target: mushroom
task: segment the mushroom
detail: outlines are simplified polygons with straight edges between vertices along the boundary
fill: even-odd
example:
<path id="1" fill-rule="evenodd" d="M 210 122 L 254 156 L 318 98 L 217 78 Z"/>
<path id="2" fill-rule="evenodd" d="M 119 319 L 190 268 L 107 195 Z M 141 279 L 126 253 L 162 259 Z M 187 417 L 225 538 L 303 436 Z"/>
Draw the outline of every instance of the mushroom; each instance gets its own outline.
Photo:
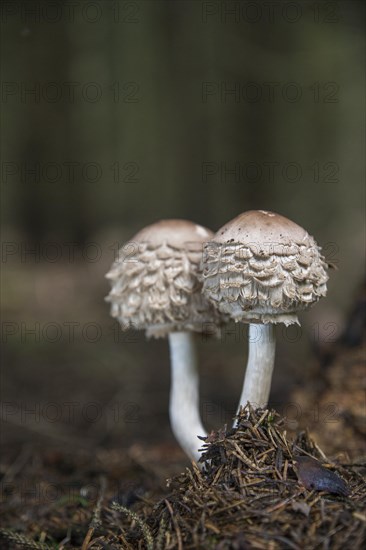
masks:
<path id="1" fill-rule="evenodd" d="M 222 313 L 227 314 L 234 320 L 249 323 L 249 353 L 244 383 L 239 406 L 244 405 L 248 402 L 257 407 L 267 407 L 275 356 L 275 342 L 274 323 L 299 324 L 297 312 L 306 309 L 326 295 L 328 275 L 326 271 L 327 265 L 314 239 L 302 228 L 282 215 L 262 210 L 245 212 L 223 226 L 204 248 L 203 267 L 203 293 Z"/>
<path id="2" fill-rule="evenodd" d="M 148 337 L 161 337 L 168 336 L 171 360 L 170 420 L 173 432 L 181 446 L 189 457 L 196 460 L 200 457 L 198 436 L 207 436 L 201 421 L 199 410 L 199 389 L 197 363 L 195 352 L 193 334 L 205 332 L 218 333 L 219 314 L 201 293 L 202 284 L 197 277 L 201 267 L 203 244 L 212 238 L 213 233 L 200 225 L 184 220 L 162 220 L 141 230 L 119 252 L 118 257 L 107 276 L 111 281 L 112 288 L 106 300 L 111 302 L 111 315 L 119 320 L 123 328 L 145 329 Z"/>

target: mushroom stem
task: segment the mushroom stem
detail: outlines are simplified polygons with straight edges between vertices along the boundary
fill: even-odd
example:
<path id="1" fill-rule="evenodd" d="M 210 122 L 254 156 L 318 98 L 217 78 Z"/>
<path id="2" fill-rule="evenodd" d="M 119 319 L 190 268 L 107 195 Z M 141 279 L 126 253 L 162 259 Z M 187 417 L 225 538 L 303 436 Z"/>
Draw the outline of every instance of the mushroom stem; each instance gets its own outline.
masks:
<path id="1" fill-rule="evenodd" d="M 201 422 L 199 411 L 199 386 L 197 364 L 193 335 L 189 332 L 173 332 L 169 334 L 169 341 L 171 360 L 171 382 L 170 401 L 169 408 L 171 427 L 176 438 L 183 449 L 190 458 L 197 461 L 200 457 L 199 448 L 203 445 L 197 436 L 206 436 L 207 434 Z"/>
<path id="2" fill-rule="evenodd" d="M 273 324 L 251 324 L 249 326 L 249 352 L 244 382 L 238 410 L 241 406 L 245 406 L 248 401 L 256 408 L 263 408 L 267 406 L 271 385 L 272 374 L 274 366 L 275 350 L 275 333 Z"/>

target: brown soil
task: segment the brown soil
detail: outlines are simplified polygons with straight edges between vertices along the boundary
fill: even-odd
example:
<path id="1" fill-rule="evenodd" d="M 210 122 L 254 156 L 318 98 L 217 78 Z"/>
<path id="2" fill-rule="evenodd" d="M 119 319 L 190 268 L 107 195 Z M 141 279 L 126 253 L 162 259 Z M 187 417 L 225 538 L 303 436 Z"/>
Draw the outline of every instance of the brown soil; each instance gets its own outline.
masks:
<path id="1" fill-rule="evenodd" d="M 32 452 L 26 448 L 9 466 L 3 478 L 3 492 L 8 497 L 1 507 L 3 520 L 9 527 L 0 531 L 4 547 L 17 548 L 147 549 L 194 548 L 240 549 L 363 548 L 366 538 L 366 487 L 364 481 L 366 466 L 364 462 L 338 463 L 327 458 L 317 445 L 303 431 L 294 438 L 286 436 L 286 420 L 269 411 L 245 409 L 242 413 L 235 429 L 210 433 L 205 443 L 200 468 L 195 465 L 169 480 L 167 486 L 163 481 L 164 474 L 179 469 L 179 454 L 175 465 L 168 448 L 153 449 L 131 448 L 128 454 L 100 451 L 93 457 L 60 451 Z M 309 470 L 305 456 L 313 458 Z M 305 466 L 300 470 L 301 460 L 305 460 Z"/>

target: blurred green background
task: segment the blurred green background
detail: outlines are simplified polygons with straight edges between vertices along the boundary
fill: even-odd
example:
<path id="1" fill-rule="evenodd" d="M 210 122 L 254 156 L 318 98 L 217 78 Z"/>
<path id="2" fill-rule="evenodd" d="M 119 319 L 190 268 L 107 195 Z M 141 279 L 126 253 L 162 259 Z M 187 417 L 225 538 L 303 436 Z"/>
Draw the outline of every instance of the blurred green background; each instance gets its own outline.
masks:
<path id="1" fill-rule="evenodd" d="M 363 277 L 365 236 L 364 150 L 365 113 L 364 2 L 315 2 L 109 0 L 52 2 L 27 0 L 2 3 L 1 104 L 2 267 L 3 421 L 6 440 L 16 444 L 30 439 L 80 445 L 126 445 L 134 441 L 172 441 L 167 415 L 169 380 L 168 350 L 166 341 L 146 341 L 143 334 L 123 334 L 108 315 L 106 273 L 118 248 L 140 228 L 161 218 L 187 218 L 215 230 L 245 209 L 267 209 L 282 213 L 306 228 L 323 247 L 326 258 L 339 268 L 331 273 L 328 297 L 302 317 L 302 332 L 278 330 L 278 350 L 271 402 L 280 408 L 288 401 L 292 386 L 305 382 L 314 346 L 332 343 L 339 333 Z M 240 326 L 227 328 L 220 342 L 198 341 L 201 367 L 202 414 L 209 428 L 229 421 L 239 398 L 246 352 L 246 328 Z"/>

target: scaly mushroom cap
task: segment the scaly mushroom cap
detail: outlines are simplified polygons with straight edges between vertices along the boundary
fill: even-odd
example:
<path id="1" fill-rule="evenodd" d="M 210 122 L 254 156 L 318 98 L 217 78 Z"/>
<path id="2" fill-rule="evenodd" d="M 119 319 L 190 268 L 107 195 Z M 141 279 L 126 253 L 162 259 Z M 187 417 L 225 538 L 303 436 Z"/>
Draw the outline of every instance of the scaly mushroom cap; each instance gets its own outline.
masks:
<path id="1" fill-rule="evenodd" d="M 111 303 L 111 315 L 119 320 L 123 328 L 145 329 L 147 336 L 163 337 L 173 331 L 213 332 L 218 330 L 219 314 L 201 293 L 202 285 L 197 276 L 201 268 L 203 244 L 213 238 L 213 233 L 207 229 L 192 222 L 181 220 L 162 220 L 141 230 L 127 243 L 120 249 L 118 257 L 106 277 L 111 280 L 112 289 L 106 299 Z"/>
<path id="2" fill-rule="evenodd" d="M 326 294 L 328 276 L 326 271 L 327 265 L 314 239 L 302 228 L 282 215 L 260 210 L 244 212 L 221 228 L 204 248 L 203 292 L 208 298 L 223 313 L 228 314 L 236 321 L 268 323 L 277 323 L 282 322 L 287 325 L 298 322 L 296 312 L 308 308 Z"/>

